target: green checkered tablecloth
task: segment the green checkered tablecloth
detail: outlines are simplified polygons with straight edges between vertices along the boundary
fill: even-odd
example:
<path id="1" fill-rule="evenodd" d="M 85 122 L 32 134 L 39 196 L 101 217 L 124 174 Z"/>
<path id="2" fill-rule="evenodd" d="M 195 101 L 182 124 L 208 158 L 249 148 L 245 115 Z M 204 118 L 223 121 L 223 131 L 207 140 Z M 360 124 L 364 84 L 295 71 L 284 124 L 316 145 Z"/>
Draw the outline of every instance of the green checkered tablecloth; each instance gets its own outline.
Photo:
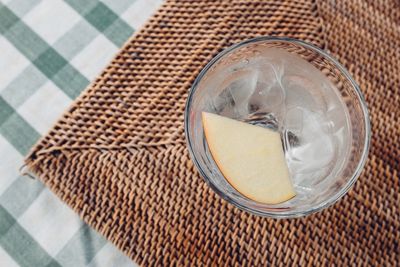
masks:
<path id="1" fill-rule="evenodd" d="M 76 214 L 38 181 L 18 174 L 24 156 L 41 135 L 45 134 L 69 105 L 106 65 L 121 46 L 132 34 L 161 4 L 161 0 L 4 0 L 0 0 L 0 266 L 131 266 L 135 264 L 91 228 L 82 222 Z"/>

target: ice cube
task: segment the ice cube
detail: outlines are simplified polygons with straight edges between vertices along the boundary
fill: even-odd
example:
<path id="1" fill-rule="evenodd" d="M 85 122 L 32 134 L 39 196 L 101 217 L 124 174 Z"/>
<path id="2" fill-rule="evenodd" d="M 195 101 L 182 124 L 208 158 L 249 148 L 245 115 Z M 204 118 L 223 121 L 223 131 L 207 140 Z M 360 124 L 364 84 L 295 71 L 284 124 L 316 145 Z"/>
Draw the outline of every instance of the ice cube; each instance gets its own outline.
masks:
<path id="1" fill-rule="evenodd" d="M 249 113 L 248 107 L 248 103 L 250 98 L 254 91 L 257 83 L 258 75 L 258 70 L 250 70 L 240 77 L 241 78 L 236 80 L 230 84 L 229 89 L 234 102 L 234 111 L 237 118 L 241 119 L 245 119 Z"/>
<path id="2" fill-rule="evenodd" d="M 235 119 L 243 119 L 247 117 L 248 113 L 248 106 L 247 104 L 255 88 L 255 85 L 257 81 L 258 74 L 257 70 L 249 69 L 238 71 L 230 76 L 220 85 L 223 89 L 219 91 L 218 95 L 210 98 L 212 103 L 211 106 L 212 106 L 211 110 L 215 110 L 215 112 L 223 116 L 229 117 Z"/>
<path id="3" fill-rule="evenodd" d="M 286 93 L 286 97 L 285 101 L 287 109 L 295 107 L 301 107 L 305 109 L 312 110 L 319 110 L 319 107 L 315 97 L 320 94 L 317 89 L 315 84 L 312 83 L 309 79 L 296 75 L 284 75 L 282 79 L 282 85 L 285 89 Z"/>
<path id="4" fill-rule="evenodd" d="M 338 103 L 331 101 L 332 102 L 328 102 L 328 109 L 326 113 L 327 130 L 331 131 L 332 132 L 336 132 L 343 128 L 347 126 L 347 123 L 346 118 L 343 114 L 343 106 Z"/>
<path id="5" fill-rule="evenodd" d="M 255 85 L 255 89 L 248 103 L 249 109 L 253 112 L 272 112 L 281 113 L 281 108 L 279 107 L 283 102 L 285 97 L 285 93 L 281 85 L 280 79 L 279 75 L 273 65 L 265 63 L 254 66 L 259 69 L 259 74 L 257 82 Z"/>
<path id="6" fill-rule="evenodd" d="M 286 111 L 285 119 L 284 121 L 285 129 L 293 134 L 297 136 L 300 136 L 302 132 L 303 128 L 303 120 L 304 122 L 303 113 L 303 109 L 300 107 L 293 107 Z"/>
<path id="7" fill-rule="evenodd" d="M 211 101 L 213 109 L 216 113 L 227 117 L 234 118 L 234 105 L 235 103 L 230 91 L 229 88 L 227 88 L 223 90 L 216 96 L 211 98 L 212 102 Z"/>
<path id="8" fill-rule="evenodd" d="M 289 148 L 287 158 L 289 167 L 293 173 L 309 173 L 316 172 L 320 169 L 328 167 L 335 155 L 335 149 L 333 141 L 329 133 L 323 130 L 323 125 L 324 117 L 317 113 L 306 110 L 302 110 L 302 117 L 300 118 L 301 130 L 297 132 L 299 141 L 297 145 Z M 298 123 L 294 122 L 295 117 L 290 117 L 293 121 L 290 123 L 297 123 L 294 127 L 299 129 Z M 288 113 L 292 116 L 294 114 Z M 284 142 L 288 144 L 288 141 Z"/>

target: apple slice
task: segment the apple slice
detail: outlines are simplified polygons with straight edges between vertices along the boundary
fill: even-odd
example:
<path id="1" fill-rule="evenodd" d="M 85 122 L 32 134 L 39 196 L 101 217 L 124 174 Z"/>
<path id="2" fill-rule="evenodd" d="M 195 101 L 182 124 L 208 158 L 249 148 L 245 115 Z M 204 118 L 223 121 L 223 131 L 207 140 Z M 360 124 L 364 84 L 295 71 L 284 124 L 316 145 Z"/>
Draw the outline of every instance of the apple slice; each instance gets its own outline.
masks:
<path id="1" fill-rule="evenodd" d="M 202 112 L 202 118 L 203 126 L 207 142 L 211 153 L 215 161 L 222 173 L 231 185 L 242 194 L 247 197 L 258 202 L 269 204 L 277 204 L 290 199 L 296 194 L 293 188 L 284 156 L 280 135 L 274 131 L 210 113 Z"/>

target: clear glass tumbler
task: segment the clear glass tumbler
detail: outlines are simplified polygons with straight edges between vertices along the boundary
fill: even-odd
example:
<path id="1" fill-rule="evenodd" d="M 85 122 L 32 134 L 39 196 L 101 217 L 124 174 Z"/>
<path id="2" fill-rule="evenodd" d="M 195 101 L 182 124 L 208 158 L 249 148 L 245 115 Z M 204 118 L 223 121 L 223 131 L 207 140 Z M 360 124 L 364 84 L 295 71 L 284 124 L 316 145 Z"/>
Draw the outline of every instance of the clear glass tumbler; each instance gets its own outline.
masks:
<path id="1" fill-rule="evenodd" d="M 323 50 L 305 42 L 289 38 L 259 37 L 236 44 L 220 53 L 207 64 L 195 81 L 189 93 L 185 113 L 185 131 L 190 155 L 199 171 L 209 185 L 224 199 L 242 209 L 258 215 L 278 218 L 297 217 L 318 211 L 331 205 L 345 194 L 355 182 L 366 161 L 370 138 L 370 126 L 367 107 L 359 88 L 345 68 Z M 240 194 L 223 176 L 210 153 L 203 129 L 201 115 L 202 111 L 209 112 L 271 129 L 279 132 L 292 182 L 297 195 L 288 201 L 273 205 L 256 202 Z"/>

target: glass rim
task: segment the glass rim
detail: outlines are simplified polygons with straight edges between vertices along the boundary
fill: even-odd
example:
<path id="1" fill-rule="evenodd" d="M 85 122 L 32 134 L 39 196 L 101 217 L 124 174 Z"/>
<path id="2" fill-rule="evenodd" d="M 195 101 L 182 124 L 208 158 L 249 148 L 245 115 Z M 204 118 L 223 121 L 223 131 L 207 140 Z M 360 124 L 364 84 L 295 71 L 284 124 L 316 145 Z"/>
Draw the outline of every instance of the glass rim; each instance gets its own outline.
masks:
<path id="1" fill-rule="evenodd" d="M 368 156 L 371 136 L 371 129 L 368 108 L 363 95 L 358 85 L 347 70 L 334 58 L 327 52 L 320 48 L 314 45 L 301 40 L 287 37 L 263 36 L 253 38 L 234 44 L 220 52 L 210 60 L 197 76 L 189 90 L 184 113 L 184 125 L 185 135 L 190 157 L 198 170 L 205 181 L 219 196 L 240 209 L 259 216 L 275 218 L 293 218 L 305 216 L 322 210 L 332 205 L 344 196 L 355 183 L 364 167 Z M 191 138 L 189 135 L 189 118 L 188 114 L 192 103 L 193 96 L 197 89 L 200 82 L 212 66 L 219 61 L 222 57 L 235 50 L 246 45 L 259 42 L 274 42 L 272 41 L 280 42 L 293 43 L 311 50 L 321 55 L 329 61 L 342 73 L 352 86 L 352 90 L 356 93 L 357 98 L 361 106 L 364 119 L 365 134 L 362 155 L 352 176 L 340 190 L 328 199 L 315 206 L 303 211 L 263 211 L 243 205 L 233 198 L 227 195 L 218 188 L 206 174 L 195 156 Z"/>

